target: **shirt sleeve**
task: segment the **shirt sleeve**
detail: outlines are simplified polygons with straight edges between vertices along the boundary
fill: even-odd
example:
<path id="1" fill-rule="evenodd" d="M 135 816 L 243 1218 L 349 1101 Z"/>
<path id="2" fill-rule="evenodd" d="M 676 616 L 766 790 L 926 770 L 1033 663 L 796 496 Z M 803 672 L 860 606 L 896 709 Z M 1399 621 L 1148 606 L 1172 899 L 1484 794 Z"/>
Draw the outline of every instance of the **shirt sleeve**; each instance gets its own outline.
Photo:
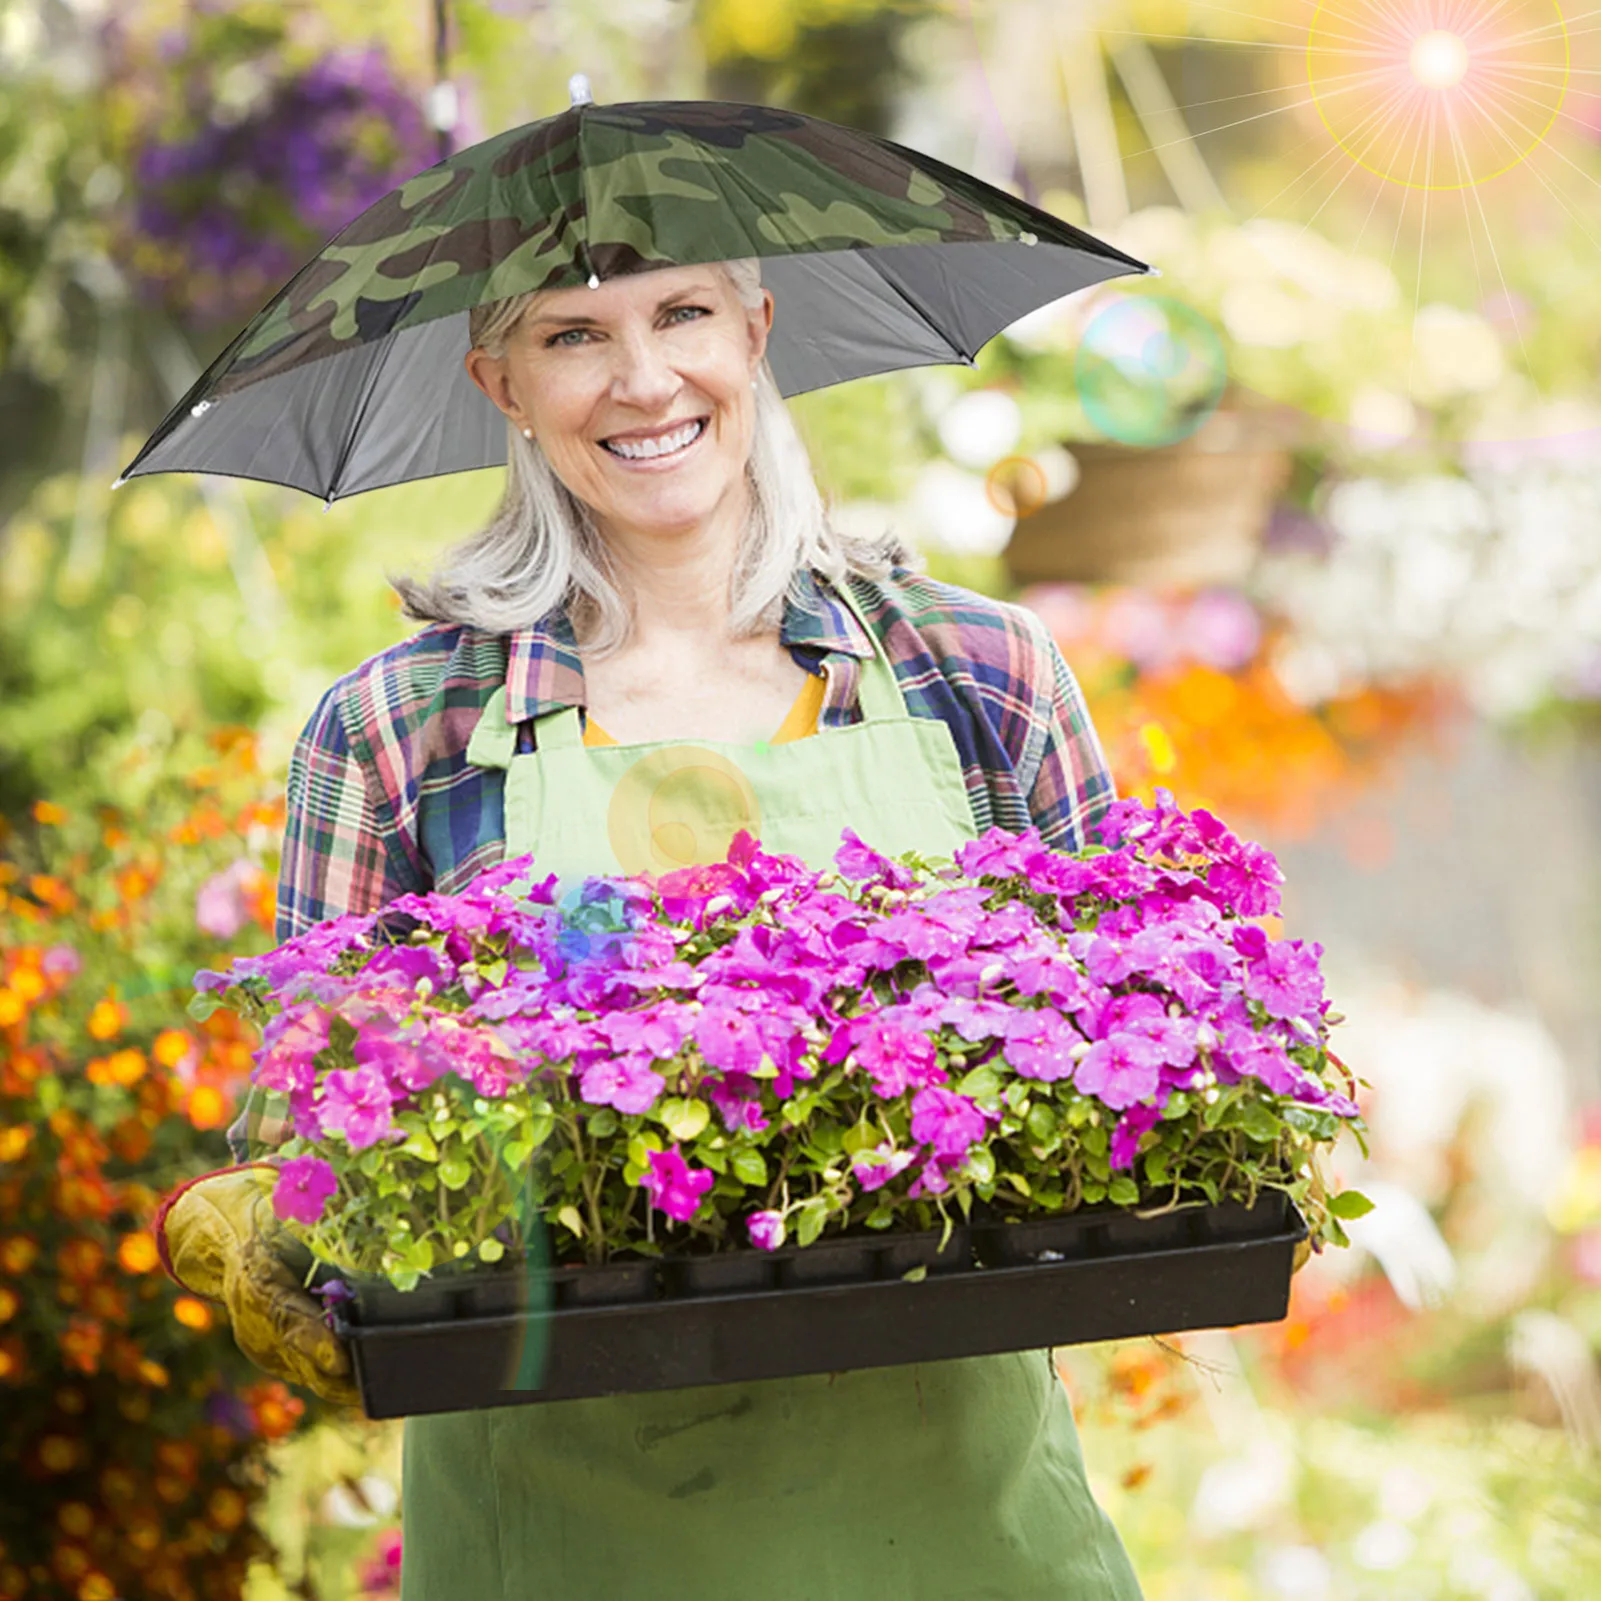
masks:
<path id="1" fill-rule="evenodd" d="M 1036 714 L 1043 733 L 1038 764 L 1027 787 L 1028 809 L 1045 845 L 1071 852 L 1096 842 L 1088 832 L 1116 798 L 1115 783 L 1078 681 L 1043 622 L 1030 612 L 1038 652 L 1040 696 Z"/>
<path id="2" fill-rule="evenodd" d="M 378 788 L 377 775 L 353 753 L 344 725 L 337 686 L 325 696 L 300 735 L 291 757 L 286 790 L 286 820 L 277 893 L 277 939 L 282 942 L 329 918 L 373 911 L 400 895 L 425 888 L 397 837 L 391 804 Z M 285 1097 L 252 1087 L 241 1113 L 226 1133 L 235 1160 L 249 1160 L 279 1145 L 288 1136 Z"/>

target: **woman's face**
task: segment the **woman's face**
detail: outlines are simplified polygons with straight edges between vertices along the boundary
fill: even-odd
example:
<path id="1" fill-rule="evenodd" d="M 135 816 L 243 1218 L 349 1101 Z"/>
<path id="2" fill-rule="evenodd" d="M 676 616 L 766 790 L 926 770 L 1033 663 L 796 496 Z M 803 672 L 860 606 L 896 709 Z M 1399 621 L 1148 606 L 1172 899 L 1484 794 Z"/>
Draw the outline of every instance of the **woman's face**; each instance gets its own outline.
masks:
<path id="1" fill-rule="evenodd" d="M 742 496 L 754 418 L 753 379 L 765 350 L 774 302 L 766 291 L 761 313 L 746 313 L 725 274 L 716 265 L 654 269 L 586 287 L 548 291 L 534 300 L 510 335 L 502 359 L 474 349 L 466 359 L 470 376 L 519 428 L 530 428 L 562 483 L 593 510 L 602 529 L 662 534 L 698 527 L 731 495 Z"/>

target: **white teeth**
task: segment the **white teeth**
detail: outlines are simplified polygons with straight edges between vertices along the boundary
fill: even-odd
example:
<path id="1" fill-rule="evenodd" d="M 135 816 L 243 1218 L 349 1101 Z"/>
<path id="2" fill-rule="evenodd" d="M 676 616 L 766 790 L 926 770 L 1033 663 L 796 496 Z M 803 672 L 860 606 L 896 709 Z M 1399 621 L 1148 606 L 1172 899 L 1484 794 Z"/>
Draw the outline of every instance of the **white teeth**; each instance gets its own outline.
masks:
<path id="1" fill-rule="evenodd" d="M 704 425 L 704 420 L 697 420 L 672 433 L 649 440 L 603 440 L 604 447 L 625 459 L 645 459 L 662 456 L 684 448 L 698 437 Z"/>

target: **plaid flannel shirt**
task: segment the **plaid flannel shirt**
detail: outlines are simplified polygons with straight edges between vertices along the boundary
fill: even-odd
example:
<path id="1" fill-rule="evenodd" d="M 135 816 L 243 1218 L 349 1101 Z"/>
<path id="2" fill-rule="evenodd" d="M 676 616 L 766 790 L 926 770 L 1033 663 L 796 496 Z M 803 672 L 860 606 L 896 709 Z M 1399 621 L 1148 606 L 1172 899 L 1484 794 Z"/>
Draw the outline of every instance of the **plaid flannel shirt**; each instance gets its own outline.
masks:
<path id="1" fill-rule="evenodd" d="M 519 750 L 533 749 L 529 720 L 557 708 L 585 704 L 583 669 L 568 615 L 560 607 L 530 627 L 502 636 L 466 626 L 434 624 L 365 662 L 334 684 L 312 714 L 291 756 L 276 928 L 280 941 L 341 913 L 367 913 L 408 892 L 458 892 L 504 855 L 503 771 L 468 766 L 465 750 L 479 714 L 497 687 L 507 689 L 507 719 L 520 727 Z M 854 593 L 893 667 L 910 715 L 944 720 L 954 737 L 976 829 L 1038 827 L 1044 843 L 1069 852 L 1087 843 L 1086 831 L 1115 797 L 1112 779 L 1078 684 L 1040 618 L 1028 610 L 898 567 L 885 582 L 853 578 Z M 786 603 L 779 636 L 799 666 L 827 675 L 819 729 L 842 728 L 861 720 L 856 694 L 862 664 L 873 650 L 857 619 L 820 573 L 802 570 Z M 285 1136 L 283 1097 L 255 1091 L 227 1135 L 238 1160 L 275 1145 Z"/>

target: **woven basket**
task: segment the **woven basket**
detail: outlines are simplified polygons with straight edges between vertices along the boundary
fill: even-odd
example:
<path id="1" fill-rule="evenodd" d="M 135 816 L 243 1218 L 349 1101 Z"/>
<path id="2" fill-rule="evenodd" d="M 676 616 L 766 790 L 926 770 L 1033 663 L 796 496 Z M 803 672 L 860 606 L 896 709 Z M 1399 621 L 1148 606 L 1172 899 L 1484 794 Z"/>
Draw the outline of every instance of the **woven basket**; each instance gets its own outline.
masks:
<path id="1" fill-rule="evenodd" d="M 1003 555 L 1015 582 L 1057 581 L 1183 587 L 1237 584 L 1251 567 L 1276 500 L 1290 476 L 1292 424 L 1282 411 L 1231 408 L 1218 410 L 1191 436 L 1173 445 L 1146 449 L 1115 444 L 1067 442 L 1082 474 L 1073 491 L 1020 520 Z"/>

